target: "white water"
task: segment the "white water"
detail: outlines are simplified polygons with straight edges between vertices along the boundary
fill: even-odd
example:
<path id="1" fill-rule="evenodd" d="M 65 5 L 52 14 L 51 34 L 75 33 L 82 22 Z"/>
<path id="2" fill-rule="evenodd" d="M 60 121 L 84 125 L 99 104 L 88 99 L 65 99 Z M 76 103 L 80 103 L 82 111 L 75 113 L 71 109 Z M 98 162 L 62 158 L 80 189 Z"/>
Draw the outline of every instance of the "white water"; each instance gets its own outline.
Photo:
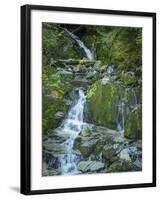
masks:
<path id="1" fill-rule="evenodd" d="M 136 108 L 137 104 L 137 99 L 136 94 L 134 89 L 132 89 L 132 94 L 131 99 L 130 106 L 132 110 L 133 112 L 135 108 Z"/>
<path id="2" fill-rule="evenodd" d="M 122 134 L 124 134 L 124 130 L 125 118 L 125 107 L 124 98 L 122 96 L 122 88 L 119 84 L 119 81 L 115 82 L 117 83 L 117 86 L 119 90 L 119 98 L 118 107 L 117 122 L 117 127 L 118 131 Z M 126 94 L 126 89 L 125 92 Z"/>
<path id="3" fill-rule="evenodd" d="M 83 90 L 81 89 L 79 89 L 79 97 L 77 102 L 70 110 L 68 114 L 68 116 L 66 120 L 64 120 L 62 127 L 62 131 L 64 135 L 65 133 L 70 136 L 69 137 L 63 144 L 64 146 L 64 143 L 67 147 L 66 152 L 66 154 L 59 157 L 59 162 L 60 160 L 61 166 L 62 174 L 77 174 L 78 172 L 78 170 L 75 161 L 76 163 L 77 158 L 76 154 L 73 153 L 73 147 L 75 138 L 76 138 L 82 129 L 84 124 L 83 120 L 83 116 L 84 108 L 86 102 L 86 98 Z"/>
<path id="4" fill-rule="evenodd" d="M 84 106 L 86 102 L 86 98 L 84 93 L 82 89 L 79 89 L 79 98 L 77 102 L 70 110 L 68 114 L 68 116 L 64 123 L 64 125 L 63 130 L 67 132 L 69 131 L 79 133 L 81 131 L 83 123 L 83 118 Z"/>
<path id="5" fill-rule="evenodd" d="M 117 127 L 118 131 L 122 134 L 124 134 L 124 119 L 125 121 L 124 116 L 125 105 L 122 99 L 121 99 L 118 106 L 118 112 Z"/>
<path id="6" fill-rule="evenodd" d="M 64 28 L 65 31 L 77 42 L 81 49 L 82 48 L 83 49 L 86 55 L 86 56 L 89 60 L 93 60 L 94 57 L 92 51 L 91 53 L 90 49 L 87 48 L 84 44 L 79 38 L 78 36 L 77 36 L 73 33 L 68 30 L 69 29 Z"/>

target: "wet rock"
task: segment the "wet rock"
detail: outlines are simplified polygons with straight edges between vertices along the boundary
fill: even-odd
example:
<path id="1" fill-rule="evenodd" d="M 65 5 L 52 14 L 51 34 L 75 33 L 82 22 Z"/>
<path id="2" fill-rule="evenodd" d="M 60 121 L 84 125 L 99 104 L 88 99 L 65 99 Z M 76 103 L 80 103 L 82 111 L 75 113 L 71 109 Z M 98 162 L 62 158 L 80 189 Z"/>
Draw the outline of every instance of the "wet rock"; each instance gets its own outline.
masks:
<path id="1" fill-rule="evenodd" d="M 96 61 L 93 67 L 93 69 L 97 71 L 98 72 L 100 72 L 101 61 Z"/>
<path id="2" fill-rule="evenodd" d="M 54 140 L 49 140 L 51 141 L 47 141 L 43 142 L 43 148 L 45 151 L 52 152 L 55 154 L 64 154 L 66 151 L 67 147 L 64 143 L 63 145 Z"/>
<path id="3" fill-rule="evenodd" d="M 95 140 L 89 140 L 89 137 L 85 137 L 87 136 L 83 137 L 77 137 L 75 140 L 74 144 L 74 148 L 79 150 L 84 158 L 85 158 L 89 157 L 92 153 L 95 145 L 97 141 Z"/>
<path id="4" fill-rule="evenodd" d="M 59 71 L 55 74 L 60 75 L 70 75 L 74 74 L 70 71 L 64 70 L 60 70 L 62 71 Z"/>
<path id="5" fill-rule="evenodd" d="M 109 67 L 107 65 L 103 65 L 103 67 L 102 65 L 100 69 L 101 73 L 107 71 L 107 67 Z"/>
<path id="6" fill-rule="evenodd" d="M 96 71 L 91 71 L 87 74 L 86 78 L 88 79 L 92 79 L 97 77 L 96 76 L 98 75 L 98 72 Z"/>
<path id="7" fill-rule="evenodd" d="M 43 162 L 42 165 L 42 176 L 48 176 L 48 167 L 46 162 Z"/>
<path id="8" fill-rule="evenodd" d="M 105 145 L 103 149 L 102 154 L 103 158 L 107 161 L 105 162 L 112 162 L 117 153 L 116 149 L 111 145 Z"/>
<path id="9" fill-rule="evenodd" d="M 82 129 L 82 130 L 79 135 L 83 137 L 91 136 L 92 133 L 90 129 L 89 128 L 86 128 Z"/>
<path id="10" fill-rule="evenodd" d="M 120 152 L 119 157 L 120 159 L 131 162 L 131 159 L 129 153 L 129 149 L 125 148 L 127 149 L 124 149 Z"/>
<path id="11" fill-rule="evenodd" d="M 63 103 L 65 103 L 65 105 L 70 106 L 72 103 L 72 101 L 68 99 L 63 99 Z"/>
<path id="12" fill-rule="evenodd" d="M 102 85 L 106 85 L 110 80 L 107 76 L 105 78 L 104 76 L 101 80 Z"/>
<path id="13" fill-rule="evenodd" d="M 97 172 L 104 169 L 105 167 L 104 163 L 95 161 L 81 161 L 80 163 L 79 161 L 78 168 L 79 170 L 83 172 Z"/>
<path id="14" fill-rule="evenodd" d="M 55 119 L 60 119 L 64 117 L 64 113 L 59 111 L 60 112 L 55 113 L 54 117 L 55 115 Z"/>
<path id="15" fill-rule="evenodd" d="M 142 159 L 141 161 L 137 158 L 133 163 L 133 164 L 137 170 L 142 170 Z"/>
<path id="16" fill-rule="evenodd" d="M 48 175 L 51 176 L 60 175 L 61 173 L 61 169 L 57 168 L 59 169 L 55 169 L 53 168 L 48 170 Z"/>

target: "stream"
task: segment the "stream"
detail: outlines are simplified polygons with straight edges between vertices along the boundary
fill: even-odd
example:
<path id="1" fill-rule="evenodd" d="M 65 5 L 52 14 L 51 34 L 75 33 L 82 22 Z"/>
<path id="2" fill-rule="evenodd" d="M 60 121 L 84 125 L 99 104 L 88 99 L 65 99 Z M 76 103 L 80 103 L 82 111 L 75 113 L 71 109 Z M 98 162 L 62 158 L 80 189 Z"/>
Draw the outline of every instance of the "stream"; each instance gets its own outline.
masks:
<path id="1" fill-rule="evenodd" d="M 74 141 L 82 129 L 84 125 L 83 116 L 84 110 L 84 106 L 86 102 L 86 98 L 84 92 L 82 88 L 80 88 L 78 92 L 78 99 L 76 103 L 70 110 L 67 117 L 62 124 L 61 129 L 62 133 L 65 134 L 65 133 L 68 134 L 69 137 L 63 144 L 67 145 L 67 150 L 66 155 L 60 157 L 60 164 L 62 172 L 62 174 L 74 174 L 78 173 L 77 167 L 75 163 L 77 158 L 76 154 L 74 154 L 72 153 L 73 149 Z"/>

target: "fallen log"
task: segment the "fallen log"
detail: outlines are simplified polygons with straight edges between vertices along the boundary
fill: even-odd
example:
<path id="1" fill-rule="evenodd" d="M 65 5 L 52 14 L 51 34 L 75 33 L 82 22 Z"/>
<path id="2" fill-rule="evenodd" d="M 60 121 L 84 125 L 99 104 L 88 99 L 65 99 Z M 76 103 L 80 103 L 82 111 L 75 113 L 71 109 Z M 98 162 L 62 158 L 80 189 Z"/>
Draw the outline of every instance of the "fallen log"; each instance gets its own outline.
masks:
<path id="1" fill-rule="evenodd" d="M 64 67 L 68 65 L 80 65 L 78 64 L 83 65 L 87 66 L 85 67 L 89 66 L 92 66 L 97 62 L 101 63 L 99 62 L 101 61 L 93 60 L 82 60 L 84 59 L 80 60 L 74 59 L 70 59 L 64 60 L 60 59 L 58 60 L 52 60 L 51 62 L 51 66 L 56 66 L 56 67 L 60 66 Z"/>

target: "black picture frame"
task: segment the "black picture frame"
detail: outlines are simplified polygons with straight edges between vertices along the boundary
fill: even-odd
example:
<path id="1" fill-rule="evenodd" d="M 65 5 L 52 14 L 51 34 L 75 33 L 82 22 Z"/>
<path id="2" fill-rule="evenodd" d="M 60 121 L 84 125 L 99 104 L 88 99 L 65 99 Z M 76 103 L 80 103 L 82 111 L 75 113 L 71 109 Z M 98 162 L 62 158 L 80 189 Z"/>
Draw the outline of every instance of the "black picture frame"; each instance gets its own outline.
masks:
<path id="1" fill-rule="evenodd" d="M 155 187 L 156 185 L 156 13 L 130 11 L 110 10 L 94 9 L 84 8 L 60 7 L 39 5 L 25 5 L 21 7 L 21 184 L 21 193 L 26 195 L 43 194 L 55 193 L 76 192 L 86 191 L 101 190 L 124 189 L 130 188 Z M 152 174 L 152 183 L 129 184 L 121 185 L 104 186 L 86 187 L 70 188 L 66 188 L 43 190 L 31 190 L 31 83 L 31 36 L 31 11 L 34 10 L 57 11 L 87 13 L 119 15 L 128 16 L 134 16 L 151 17 L 153 21 L 153 25 L 152 29 L 153 37 L 152 43 L 153 53 L 153 64 L 152 62 L 153 72 L 152 76 L 153 78 L 153 92 L 152 97 L 153 103 L 152 107 L 153 113 L 153 131 L 152 135 L 153 139 L 153 146 L 152 153 L 153 157 L 152 168 L 153 169 Z"/>

